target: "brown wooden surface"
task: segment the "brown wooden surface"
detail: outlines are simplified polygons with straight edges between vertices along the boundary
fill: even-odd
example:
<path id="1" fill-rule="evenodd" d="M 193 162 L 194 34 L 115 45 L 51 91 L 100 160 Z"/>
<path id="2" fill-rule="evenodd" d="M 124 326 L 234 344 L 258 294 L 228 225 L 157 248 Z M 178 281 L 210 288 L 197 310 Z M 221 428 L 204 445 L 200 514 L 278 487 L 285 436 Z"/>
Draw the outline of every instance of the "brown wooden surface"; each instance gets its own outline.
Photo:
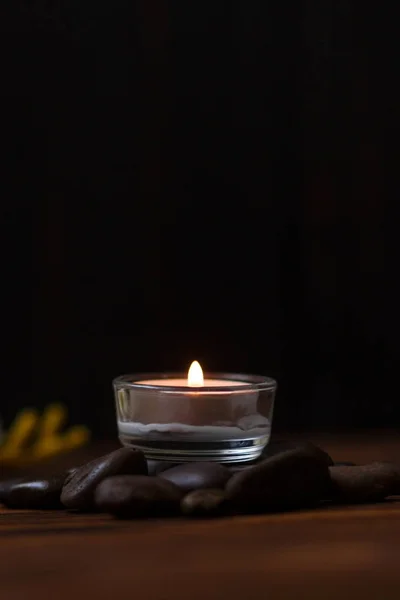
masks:
<path id="1" fill-rule="evenodd" d="M 93 595 L 97 600 L 110 598 L 169 599 L 265 598 L 272 599 L 301 598 L 325 600 L 351 598 L 386 600 L 400 599 L 400 499 L 377 505 L 341 507 L 287 514 L 229 518 L 212 521 L 168 520 L 162 521 L 120 522 L 104 515 L 83 515 L 54 512 L 0 511 L 0 600 L 85 598 Z M 400 437 L 383 433 L 372 436 L 330 436 L 320 439 L 314 436 L 313 441 L 319 442 L 338 460 L 352 460 L 359 462 L 382 459 L 400 461 Z"/>

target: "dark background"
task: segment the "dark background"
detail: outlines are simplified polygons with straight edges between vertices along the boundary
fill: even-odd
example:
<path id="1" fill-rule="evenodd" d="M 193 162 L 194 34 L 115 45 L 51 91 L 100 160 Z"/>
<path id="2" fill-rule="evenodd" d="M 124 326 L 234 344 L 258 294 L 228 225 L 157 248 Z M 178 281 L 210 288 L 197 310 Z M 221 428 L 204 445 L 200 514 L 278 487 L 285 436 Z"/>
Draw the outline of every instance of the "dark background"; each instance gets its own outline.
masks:
<path id="1" fill-rule="evenodd" d="M 62 401 L 70 407 L 71 421 L 88 423 L 101 436 L 115 433 L 111 379 L 124 372 L 185 370 L 195 358 L 208 370 L 252 372 L 277 376 L 280 386 L 276 408 L 276 424 L 283 429 L 399 426 L 400 406 L 396 393 L 386 389 L 394 371 L 395 340 L 393 292 L 396 276 L 384 277 L 384 250 L 396 242 L 395 219 L 387 219 L 386 201 L 397 196 L 396 169 L 397 78 L 399 51 L 395 17 L 382 4 L 340 0 L 305 0 L 289 3 L 272 0 L 97 0 L 41 1 L 3 0 L 0 10 L 0 28 L 4 227 L 3 244 L 3 346 L 6 355 L 0 413 L 7 423 L 20 407 Z"/>

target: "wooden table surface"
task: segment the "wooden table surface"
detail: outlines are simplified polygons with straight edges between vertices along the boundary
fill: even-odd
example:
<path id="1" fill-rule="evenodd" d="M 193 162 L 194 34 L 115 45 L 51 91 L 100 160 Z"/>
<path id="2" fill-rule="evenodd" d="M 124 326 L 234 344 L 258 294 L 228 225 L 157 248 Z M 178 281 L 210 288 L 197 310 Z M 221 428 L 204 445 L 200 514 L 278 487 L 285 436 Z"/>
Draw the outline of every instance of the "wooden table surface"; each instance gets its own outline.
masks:
<path id="1" fill-rule="evenodd" d="M 166 520 L 121 522 L 104 515 L 85 515 L 60 512 L 0 511 L 0 600 L 40 599 L 59 600 L 92 597 L 99 600 L 123 597 L 141 600 L 254 599 L 353 599 L 400 600 L 400 499 L 377 505 L 344 507 L 280 514 L 199 521 L 183 520 Z M 309 437 L 330 452 L 335 460 L 353 460 L 360 463 L 379 459 L 400 461 L 400 435 L 378 433 L 374 435 Z"/>

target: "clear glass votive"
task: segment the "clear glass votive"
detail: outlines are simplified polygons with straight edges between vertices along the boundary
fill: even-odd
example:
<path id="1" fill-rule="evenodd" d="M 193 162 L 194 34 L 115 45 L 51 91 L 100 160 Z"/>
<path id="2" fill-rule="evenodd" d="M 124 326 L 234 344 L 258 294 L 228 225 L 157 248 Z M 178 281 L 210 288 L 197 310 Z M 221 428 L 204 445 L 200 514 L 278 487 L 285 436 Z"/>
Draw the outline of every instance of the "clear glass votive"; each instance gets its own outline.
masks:
<path id="1" fill-rule="evenodd" d="M 206 374 L 203 387 L 190 387 L 184 384 L 184 376 L 171 374 L 147 374 L 143 375 L 123 375 L 113 381 L 116 405 L 118 432 L 122 445 L 141 449 L 149 459 L 179 462 L 196 461 L 216 461 L 225 463 L 251 461 L 257 458 L 269 441 L 272 423 L 274 402 L 277 385 L 276 381 L 267 377 L 238 374 Z"/>

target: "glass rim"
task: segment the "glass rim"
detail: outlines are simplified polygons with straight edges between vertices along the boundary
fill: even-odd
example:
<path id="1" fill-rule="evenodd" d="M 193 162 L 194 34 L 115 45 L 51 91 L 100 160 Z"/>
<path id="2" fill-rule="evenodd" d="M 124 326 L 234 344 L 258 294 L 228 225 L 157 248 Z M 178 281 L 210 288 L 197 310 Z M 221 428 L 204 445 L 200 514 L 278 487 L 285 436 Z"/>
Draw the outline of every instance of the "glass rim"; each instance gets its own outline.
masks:
<path id="1" fill-rule="evenodd" d="M 215 379 L 240 382 L 243 385 L 237 386 L 230 386 L 227 382 L 227 386 L 189 386 L 154 385 L 140 382 L 154 379 L 159 380 L 166 380 L 180 378 L 187 379 L 187 373 L 181 373 L 167 372 L 161 373 L 127 374 L 121 375 L 113 379 L 112 384 L 114 388 L 119 389 L 123 387 L 126 388 L 142 390 L 155 390 L 167 393 L 169 392 L 184 393 L 190 392 L 199 393 L 219 393 L 230 392 L 235 394 L 252 391 L 276 391 L 277 387 L 277 381 L 271 377 L 256 375 L 231 373 L 211 372 L 213 373 L 204 372 L 204 379 Z"/>

